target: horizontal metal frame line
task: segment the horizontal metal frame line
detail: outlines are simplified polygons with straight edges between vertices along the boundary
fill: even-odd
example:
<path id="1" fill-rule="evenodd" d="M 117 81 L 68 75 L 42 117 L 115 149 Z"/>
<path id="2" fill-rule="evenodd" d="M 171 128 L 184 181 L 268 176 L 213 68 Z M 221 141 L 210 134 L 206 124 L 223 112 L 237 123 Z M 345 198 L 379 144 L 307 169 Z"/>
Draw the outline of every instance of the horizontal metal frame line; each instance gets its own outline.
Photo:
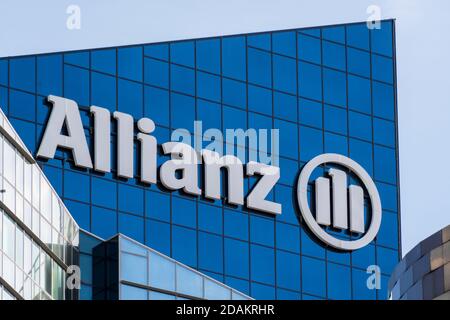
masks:
<path id="1" fill-rule="evenodd" d="M 183 298 L 191 300 L 207 300 L 205 299 L 196 297 L 176 292 L 154 287 L 141 284 L 125 280 L 120 280 L 120 284 L 137 287 L 143 289 L 150 291 L 153 291 L 165 294 Z"/>
<path id="2" fill-rule="evenodd" d="M 30 164 L 34 164 L 36 163 L 35 159 L 31 156 L 27 150 L 11 136 L 3 126 L 0 126 L 0 132 L 17 150 Z"/>
<path id="3" fill-rule="evenodd" d="M 24 231 L 32 240 L 38 244 L 40 248 L 46 252 L 64 271 L 67 271 L 68 266 L 52 251 L 38 236 L 15 215 L 3 202 L 4 201 L 0 201 L 0 208 L 4 210 L 4 211 L 20 228 L 24 230 Z"/>
<path id="4" fill-rule="evenodd" d="M 0 285 L 1 285 L 11 294 L 17 299 L 20 300 L 26 300 L 11 286 L 0 276 Z"/>

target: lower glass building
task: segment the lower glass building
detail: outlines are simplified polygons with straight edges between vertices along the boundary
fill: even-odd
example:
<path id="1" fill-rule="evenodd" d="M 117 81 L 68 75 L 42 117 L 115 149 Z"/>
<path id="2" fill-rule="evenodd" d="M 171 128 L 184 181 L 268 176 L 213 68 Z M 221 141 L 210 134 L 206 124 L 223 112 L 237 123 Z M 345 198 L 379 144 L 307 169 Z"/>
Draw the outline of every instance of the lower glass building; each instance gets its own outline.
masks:
<path id="1" fill-rule="evenodd" d="M 40 185 L 40 201 L 18 190 L 14 201 L 8 192 L 2 193 L 3 227 L 3 279 L 12 279 L 10 270 L 33 283 L 31 292 L 23 295 L 29 298 L 48 295 L 54 298 L 70 298 L 56 279 L 63 277 L 73 248 L 80 252 L 81 280 L 80 299 L 135 298 L 149 299 L 168 298 L 341 299 L 386 299 L 388 279 L 400 256 L 397 120 L 394 20 L 386 20 L 376 29 L 369 29 L 365 23 L 350 24 L 108 48 L 0 58 L 0 107 L 25 144 L 20 148 L 31 152 L 17 165 L 20 170 L 36 159 L 32 166 L 37 178 L 42 170 L 51 185 Z M 173 132 L 181 128 L 204 149 L 213 141 L 207 135 L 199 139 L 195 121 L 201 121 L 202 130 L 217 129 L 225 134 L 226 129 L 279 130 L 279 149 L 268 149 L 280 170 L 280 177 L 267 196 L 267 200 L 281 204 L 280 215 L 255 210 L 246 204 L 229 204 L 225 185 L 218 200 L 167 188 L 157 175 L 157 183 L 143 183 L 142 132 L 147 131 L 158 141 L 158 167 L 171 158 L 161 149 L 161 144 L 173 140 Z M 297 202 L 297 177 L 307 163 L 321 154 L 340 154 L 358 163 L 367 173 L 381 199 L 382 219 L 375 238 L 356 250 L 340 250 L 321 240 L 306 222 Z M 66 111 L 76 104 L 87 147 L 82 157 L 74 157 L 74 149 L 57 147 L 54 155 L 42 157 L 43 142 L 55 110 L 54 97 L 65 98 Z M 362 200 L 360 207 L 350 200 L 347 211 L 364 212 L 360 228 L 337 227 L 336 219 L 321 229 L 341 241 L 351 242 L 362 237 L 359 231 L 368 229 L 374 206 L 360 180 L 348 170 L 337 171 L 348 173 L 349 198 Z M 32 265 L 52 266 L 50 272 L 39 274 L 16 260 L 22 257 L 10 245 L 9 230 L 16 230 L 31 247 Z M 174 273 L 183 273 L 189 283 L 179 283 L 159 275 L 152 279 L 152 259 L 171 268 Z M 99 107 L 110 123 L 110 132 L 97 130 L 91 106 Z M 322 202 L 313 200 L 320 187 L 310 179 L 307 190 L 309 204 L 318 211 Z M 230 153 L 243 152 L 246 164 L 254 150 L 245 143 L 251 138 L 245 137 Z M 123 147 L 120 133 L 125 127 L 134 130 L 131 147 Z M 257 176 L 244 178 L 244 195 L 248 195 L 259 182 Z M 3 171 L 3 190 L 15 189 L 15 177 L 7 176 L 12 171 Z M 142 261 L 123 276 L 119 267 L 129 259 Z M 376 265 L 378 286 L 374 289 L 367 285 L 371 267 Z M 3 290 L 13 289 L 20 293 L 21 282 L 2 281 Z M 330 176 L 330 167 L 324 164 L 311 177 Z M 136 122 L 144 117 L 154 120 L 154 131 Z M 117 275 L 115 283 L 96 279 L 95 274 Z M 70 136 L 77 129 L 66 124 L 61 127 L 61 135 Z M 3 138 L 3 155 L 15 149 Z M 100 137 L 106 151 L 98 154 L 95 149 Z M 8 200 L 20 205 L 6 212 Z M 31 186 L 34 180 L 24 180 L 23 188 Z M 65 218 L 66 207 L 74 219 Z M 110 162 L 100 162 L 106 155 L 110 155 Z M 131 118 L 131 125 L 119 127 Z M 52 197 L 41 196 L 47 190 Z M 199 169 L 199 181 L 204 173 Z"/>

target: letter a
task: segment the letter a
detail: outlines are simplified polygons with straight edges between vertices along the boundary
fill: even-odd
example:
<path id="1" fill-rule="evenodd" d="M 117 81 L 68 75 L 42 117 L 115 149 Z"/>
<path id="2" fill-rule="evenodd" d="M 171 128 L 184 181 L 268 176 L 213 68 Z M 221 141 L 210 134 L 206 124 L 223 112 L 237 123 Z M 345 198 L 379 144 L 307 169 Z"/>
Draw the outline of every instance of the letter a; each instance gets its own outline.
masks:
<path id="1" fill-rule="evenodd" d="M 49 95 L 47 100 L 52 103 L 53 107 L 41 144 L 37 153 L 37 156 L 48 159 L 54 158 L 57 147 L 66 148 L 72 151 L 75 165 L 84 168 L 91 168 L 93 167 L 86 139 L 84 133 L 77 103 L 75 101 L 60 97 Z M 65 123 L 69 135 L 63 135 L 61 132 Z"/>

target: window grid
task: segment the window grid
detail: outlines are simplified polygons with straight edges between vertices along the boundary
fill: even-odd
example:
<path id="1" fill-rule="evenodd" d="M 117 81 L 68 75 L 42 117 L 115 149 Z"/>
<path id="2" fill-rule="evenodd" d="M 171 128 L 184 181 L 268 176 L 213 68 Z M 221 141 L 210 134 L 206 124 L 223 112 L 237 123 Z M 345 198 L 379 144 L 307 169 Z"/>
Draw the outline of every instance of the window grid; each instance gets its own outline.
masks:
<path id="1" fill-rule="evenodd" d="M 391 57 L 378 53 L 373 52 L 371 46 L 367 50 L 344 43 L 339 42 L 324 38 L 320 28 L 315 28 L 320 31 L 320 36 L 315 36 L 302 30 L 294 31 L 296 57 L 292 57 L 282 53 L 273 51 L 273 35 L 279 32 L 267 33 L 271 43 L 270 50 L 247 42 L 248 38 L 253 36 L 236 36 L 236 38 L 243 37 L 245 42 L 245 80 L 223 74 L 223 40 L 229 37 L 217 38 L 220 42 L 220 67 L 219 74 L 202 68 L 201 72 L 210 75 L 220 76 L 220 92 L 221 106 L 220 113 L 222 128 L 224 124 L 224 106 L 236 110 L 243 110 L 246 115 L 247 128 L 250 123 L 250 116 L 255 115 L 269 117 L 273 127 L 278 119 L 295 125 L 299 136 L 298 143 L 298 153 L 296 158 L 283 155 L 279 155 L 281 160 L 289 160 L 297 164 L 297 168 L 301 168 L 305 162 L 301 158 L 300 153 L 303 143 L 300 132 L 300 128 L 308 128 L 320 131 L 322 135 L 322 148 L 326 148 L 325 134 L 330 134 L 344 138 L 347 142 L 347 154 L 351 151 L 350 141 L 354 140 L 370 144 L 372 151 L 372 169 L 375 173 L 375 165 L 376 157 L 375 150 L 376 146 L 391 150 L 395 153 L 395 161 L 397 161 L 397 144 L 390 146 L 374 142 L 375 136 L 373 123 L 375 119 L 382 119 L 394 125 L 395 131 L 397 127 L 394 119 L 388 119 L 374 115 L 373 106 L 373 92 L 371 88 L 371 112 L 367 113 L 359 110 L 350 110 L 354 113 L 370 117 L 372 125 L 372 135 L 371 140 L 350 135 L 349 121 L 348 90 L 348 76 L 355 76 L 368 80 L 372 89 L 372 83 L 382 83 L 393 88 L 394 84 L 374 79 L 372 75 L 372 56 L 378 56 L 395 60 L 395 56 Z M 119 211 L 119 195 L 117 199 L 114 211 L 116 216 L 116 231 L 120 231 L 120 215 L 124 215 L 134 217 L 140 221 L 144 242 L 148 241 L 147 236 L 147 223 L 159 222 L 170 225 L 169 242 L 170 250 L 168 254 L 173 255 L 173 248 L 178 244 L 172 243 L 173 235 L 173 228 L 178 226 L 187 229 L 192 229 L 196 234 L 195 248 L 196 263 L 194 267 L 199 268 L 199 232 L 222 236 L 222 273 L 215 270 L 202 270 L 214 274 L 222 281 L 230 277 L 237 278 L 226 273 L 226 259 L 225 246 L 226 238 L 248 243 L 249 260 L 248 267 L 249 279 L 243 278 L 248 284 L 248 293 L 252 294 L 251 283 L 258 283 L 251 279 L 252 259 L 250 255 L 251 247 L 253 243 L 250 238 L 251 228 L 250 216 L 261 216 L 257 214 L 247 214 L 245 209 L 222 206 L 220 202 L 211 203 L 202 199 L 186 199 L 195 202 L 196 210 L 196 227 L 192 228 L 172 222 L 173 197 L 179 197 L 179 192 L 174 192 L 169 195 L 170 203 L 170 222 L 155 218 L 148 218 L 146 212 L 141 215 L 130 212 Z M 119 107 L 119 80 L 125 80 L 142 88 L 142 96 L 146 87 L 163 90 L 168 93 L 169 117 L 167 125 L 158 123 L 156 128 L 175 129 L 172 122 L 173 116 L 172 94 L 178 94 L 182 96 L 195 99 L 194 117 L 198 118 L 198 101 L 217 102 L 206 98 L 198 98 L 197 67 L 197 41 L 194 40 L 194 67 L 172 61 L 171 44 L 167 45 L 168 60 L 145 54 L 145 46 L 141 46 L 142 62 L 142 79 L 139 81 L 118 75 L 119 65 L 119 55 L 117 47 L 115 51 L 115 81 L 116 85 L 115 100 L 115 109 Z M 249 62 L 248 53 L 249 49 L 270 55 L 270 74 L 271 87 L 266 87 L 256 83 L 251 83 L 252 86 L 269 89 L 272 94 L 272 115 L 248 109 Z M 346 134 L 336 132 L 325 128 L 324 113 L 324 70 L 337 72 L 346 76 L 346 107 L 327 102 L 326 105 L 345 111 L 347 120 L 346 129 Z M 117 195 L 119 192 L 119 185 L 127 185 L 150 192 L 160 192 L 156 186 L 144 187 L 135 183 L 135 179 L 124 181 L 113 180 L 111 175 L 103 176 L 89 172 L 84 172 L 73 168 L 71 160 L 63 153 L 59 153 L 55 159 L 42 164 L 44 169 L 49 168 L 57 170 L 62 178 L 62 195 L 65 195 L 64 188 L 64 178 L 68 172 L 76 172 L 80 174 L 89 176 L 89 183 L 91 190 L 89 194 L 89 202 L 80 201 L 71 197 L 64 197 L 63 200 L 69 200 L 75 203 L 86 204 L 89 218 L 87 229 L 92 232 L 92 207 L 104 207 L 93 203 L 92 190 L 92 177 L 115 183 Z M 299 252 L 295 253 L 288 250 L 277 248 L 276 231 L 277 224 L 284 224 L 290 226 L 299 226 L 299 222 L 295 223 L 285 220 L 273 219 L 262 216 L 266 220 L 273 221 L 274 227 L 273 231 L 274 241 L 273 247 L 258 243 L 257 245 L 272 250 L 274 257 L 273 265 L 275 284 L 273 288 L 274 296 L 278 294 L 276 289 L 277 279 L 277 251 L 294 253 L 299 256 L 301 267 L 303 257 L 313 258 L 317 260 L 325 261 L 325 267 L 330 263 L 349 267 L 353 275 L 353 269 L 365 271 L 353 265 L 353 254 L 349 258 L 350 264 L 329 261 L 327 249 L 324 258 L 309 255 L 303 252 L 303 245 L 301 239 Z M 317 100 L 310 97 L 301 96 L 298 89 L 299 73 L 299 62 L 320 68 L 322 86 L 321 90 L 322 96 L 321 100 Z M 274 57 L 280 57 L 296 61 L 296 94 L 274 88 Z M 198 228 L 198 209 L 200 203 L 220 207 L 222 212 L 222 230 L 220 234 Z M 225 236 L 225 209 L 246 213 L 248 222 L 248 237 L 247 241 L 229 236 Z M 145 82 L 145 59 L 151 59 L 162 62 L 168 62 L 168 87 L 163 87 Z M 187 68 L 195 72 L 194 85 L 195 94 L 191 95 L 184 92 L 172 90 L 172 66 Z M 322 104 L 322 129 L 306 124 L 302 123 L 301 119 L 299 98 Z M 231 80 L 245 85 L 246 97 L 246 103 L 244 107 L 240 107 L 222 102 L 224 101 L 223 79 Z M 299 58 L 298 34 L 320 41 L 321 47 L 321 64 Z M 370 77 L 348 71 L 348 49 L 353 49 L 370 54 Z M 345 70 L 323 65 L 323 43 L 338 45 L 343 47 L 345 51 Z M 296 119 L 286 119 L 275 115 L 274 100 L 275 92 L 296 98 Z M 91 75 L 93 72 L 110 76 L 111 74 L 92 68 L 92 50 L 87 50 L 89 62 L 87 66 L 67 61 L 65 53 L 61 68 L 62 79 L 65 79 L 65 65 L 87 71 L 89 79 L 89 102 L 92 103 L 92 79 Z M 42 130 L 36 122 L 11 115 L 9 118 L 34 125 L 37 144 Z M 19 87 L 13 89 L 17 91 L 34 94 L 39 100 L 46 97 L 37 93 L 37 87 L 33 93 Z M 393 182 L 375 178 L 376 182 L 397 188 L 398 181 Z M 398 246 L 391 247 L 376 243 L 373 247 L 390 249 L 398 253 Z M 276 188 L 287 187 L 292 191 L 293 185 L 279 182 Z M 12 88 L 8 77 L 8 85 L 0 84 L 0 87 L 11 90 Z M 141 113 L 145 115 L 145 99 L 142 99 Z M 292 291 L 302 295 L 302 277 L 300 277 L 300 291 Z M 80 110 L 87 111 L 88 105 L 80 104 Z M 86 134 L 90 136 L 88 124 L 84 124 Z M 35 81 L 37 86 L 38 71 L 36 62 Z M 147 197 L 143 196 L 143 208 L 146 208 Z M 300 237 L 305 231 L 301 224 L 299 229 Z M 10 113 L 11 106 L 10 95 L 8 95 L 8 105 Z M 305 296 L 315 296 L 309 292 L 304 292 Z M 39 111 L 36 104 L 35 110 L 36 118 Z M 278 199 L 279 195 L 276 191 L 273 198 Z M 283 203 L 284 208 L 292 203 Z M 387 212 L 398 213 L 387 208 Z M 65 95 L 64 86 L 62 85 L 63 95 Z M 347 38 L 347 27 L 345 27 L 345 33 Z M 351 284 L 350 291 L 355 290 Z M 286 291 L 290 288 L 281 288 Z M 320 297 L 327 298 L 326 294 Z M 378 250 L 374 250 L 376 256 Z M 367 35 L 372 38 L 371 33 Z M 373 41 L 369 41 L 370 46 Z M 8 62 L 8 72 L 10 67 Z M 372 171 L 371 176 L 375 176 Z"/>

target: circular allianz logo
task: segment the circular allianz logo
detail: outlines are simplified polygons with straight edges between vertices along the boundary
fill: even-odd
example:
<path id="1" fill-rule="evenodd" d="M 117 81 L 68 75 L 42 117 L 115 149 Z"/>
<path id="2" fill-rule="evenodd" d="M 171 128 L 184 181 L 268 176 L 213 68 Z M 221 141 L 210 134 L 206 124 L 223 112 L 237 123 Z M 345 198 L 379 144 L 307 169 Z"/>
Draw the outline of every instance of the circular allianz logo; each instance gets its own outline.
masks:
<path id="1" fill-rule="evenodd" d="M 297 185 L 297 200 L 302 216 L 312 233 L 324 243 L 337 249 L 350 251 L 359 249 L 369 244 L 376 236 L 381 225 L 382 211 L 380 197 L 375 184 L 368 173 L 355 161 L 343 155 L 330 153 L 317 156 L 308 162 L 301 171 Z M 333 167 L 327 170 L 327 177 L 319 177 L 314 182 L 314 188 L 315 216 L 311 211 L 308 199 L 308 184 L 313 171 L 323 164 L 333 164 L 350 170 L 360 181 L 363 186 L 352 185 L 348 186 L 347 172 Z M 326 231 L 324 227 L 332 227 L 336 229 L 349 231 L 353 234 L 359 234 L 360 238 L 353 240 L 347 240 L 336 238 Z M 368 194 L 371 208 L 370 223 L 366 224 L 364 210 L 364 187 Z"/>

